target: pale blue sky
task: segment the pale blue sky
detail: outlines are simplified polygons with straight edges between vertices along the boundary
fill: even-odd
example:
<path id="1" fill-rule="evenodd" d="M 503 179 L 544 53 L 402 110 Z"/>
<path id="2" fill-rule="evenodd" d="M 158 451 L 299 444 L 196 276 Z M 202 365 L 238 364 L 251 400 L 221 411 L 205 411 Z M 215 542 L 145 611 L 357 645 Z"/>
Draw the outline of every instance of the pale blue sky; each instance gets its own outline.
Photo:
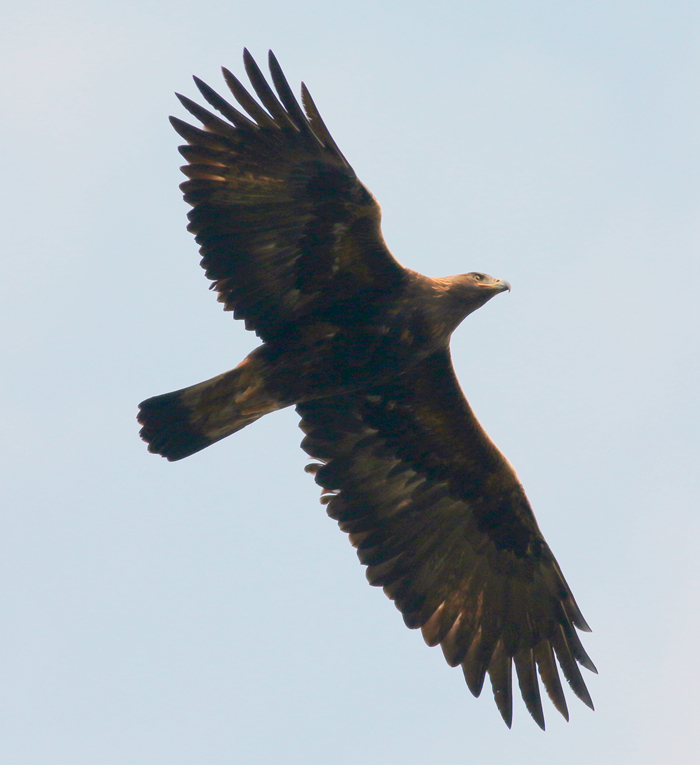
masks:
<path id="1" fill-rule="evenodd" d="M 610 765 L 692 761 L 697 757 L 700 603 L 699 357 L 698 4 L 689 2 L 304 2 L 29 2 L 4 10 L 0 41 L 2 273 L 0 284 L 4 418 L 0 587 L 0 761 L 9 765 L 363 764 L 501 761 Z M 147 454 L 134 419 L 139 400 L 208 378 L 235 365 L 256 342 L 209 294 L 179 191 L 181 157 L 167 115 L 185 116 L 172 91 L 194 96 L 193 73 L 221 91 L 220 64 L 241 75 L 243 45 L 262 63 L 272 47 L 296 92 L 303 78 L 341 149 L 384 208 L 384 236 L 402 263 L 435 276 L 478 270 L 510 280 L 514 289 L 466 320 L 453 339 L 454 362 L 468 398 L 523 480 L 543 530 L 594 632 L 583 640 L 601 675 L 585 675 L 597 708 L 593 714 L 570 694 L 571 723 L 566 724 L 546 701 L 547 733 L 541 733 L 517 699 L 513 731 L 505 729 L 486 685 L 481 699 L 473 700 L 459 672 L 446 666 L 439 649 L 428 649 L 381 592 L 368 586 L 353 550 L 318 502 L 292 411 L 279 413 L 178 464 Z"/>

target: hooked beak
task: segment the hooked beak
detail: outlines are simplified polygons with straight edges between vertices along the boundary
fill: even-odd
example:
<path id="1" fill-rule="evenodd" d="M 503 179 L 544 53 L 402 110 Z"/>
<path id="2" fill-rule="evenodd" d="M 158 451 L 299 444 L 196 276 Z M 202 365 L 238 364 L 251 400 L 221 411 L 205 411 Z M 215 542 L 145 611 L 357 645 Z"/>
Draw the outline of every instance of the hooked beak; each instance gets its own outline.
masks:
<path id="1" fill-rule="evenodd" d="M 491 290 L 498 293 L 506 291 L 511 291 L 511 286 L 509 282 L 505 280 L 497 279 L 493 279 L 487 282 L 483 282 L 478 285 L 479 287 Z"/>

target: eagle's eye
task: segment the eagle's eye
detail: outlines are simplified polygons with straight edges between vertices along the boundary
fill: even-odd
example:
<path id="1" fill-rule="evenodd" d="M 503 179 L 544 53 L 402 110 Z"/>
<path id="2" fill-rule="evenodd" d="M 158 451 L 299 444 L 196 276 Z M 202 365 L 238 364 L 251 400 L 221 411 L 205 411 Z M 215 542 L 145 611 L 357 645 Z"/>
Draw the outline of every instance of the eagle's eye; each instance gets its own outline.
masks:
<path id="1" fill-rule="evenodd" d="M 474 280 L 478 282 L 482 281 L 483 277 L 483 275 L 479 273 L 473 273 L 472 276 Z"/>

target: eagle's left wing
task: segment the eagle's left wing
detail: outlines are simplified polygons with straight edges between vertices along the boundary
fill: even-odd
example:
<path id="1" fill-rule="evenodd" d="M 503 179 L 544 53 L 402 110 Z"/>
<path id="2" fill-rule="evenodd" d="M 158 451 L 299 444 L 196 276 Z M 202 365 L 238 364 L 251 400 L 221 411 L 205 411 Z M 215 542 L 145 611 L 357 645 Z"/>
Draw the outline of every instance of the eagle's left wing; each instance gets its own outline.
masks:
<path id="1" fill-rule="evenodd" d="M 574 629 L 589 630 L 554 557 L 540 531 L 516 473 L 484 431 L 461 392 L 447 351 L 440 351 L 386 385 L 349 396 L 312 401 L 297 407 L 306 436 L 301 447 L 320 462 L 309 466 L 324 491 L 329 513 L 349 535 L 372 585 L 381 586 L 403 614 L 407 626 L 421 629 L 428 645 L 441 645 L 450 666 L 461 665 L 471 693 L 480 695 L 486 672 L 490 675 L 496 702 L 507 725 L 512 723 L 512 662 L 516 669 L 523 698 L 536 723 L 545 728 L 535 665 L 555 706 L 568 720 L 568 711 L 554 659 L 554 653 L 575 694 L 592 708 L 592 703 L 576 662 L 595 671 Z"/>
<path id="2" fill-rule="evenodd" d="M 204 83 L 194 78 L 203 96 L 222 116 L 224 120 L 181 95 L 181 102 L 204 126 L 204 131 L 173 117 L 171 123 L 188 144 L 179 148 L 188 163 L 181 169 L 189 179 L 180 186 L 191 208 L 188 229 L 195 234 L 202 256 L 201 264 L 223 304 L 266 342 L 282 335 L 299 320 L 341 304 L 362 302 L 374 295 L 391 292 L 407 278 L 407 272 L 390 253 L 381 234 L 381 211 L 378 203 L 355 174 L 328 131 L 307 89 L 302 86 L 303 111 L 295 98 L 274 55 L 270 52 L 269 60 L 275 94 L 250 54 L 245 50 L 243 61 L 259 103 L 228 70 L 224 70 L 226 82 L 247 117 Z"/>

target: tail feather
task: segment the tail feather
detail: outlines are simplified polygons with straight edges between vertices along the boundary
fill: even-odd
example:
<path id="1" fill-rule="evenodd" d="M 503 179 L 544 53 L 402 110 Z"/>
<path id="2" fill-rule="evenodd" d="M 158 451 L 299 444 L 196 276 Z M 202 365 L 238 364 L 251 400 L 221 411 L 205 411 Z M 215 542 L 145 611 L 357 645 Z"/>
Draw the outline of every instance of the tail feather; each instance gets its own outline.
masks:
<path id="1" fill-rule="evenodd" d="M 172 461 L 181 459 L 199 451 L 214 442 L 189 424 L 191 411 L 180 402 L 181 390 L 147 399 L 139 405 L 138 421 L 142 424 L 140 436 L 148 445 L 149 451 L 163 456 Z"/>
<path id="2" fill-rule="evenodd" d="M 161 455 L 171 461 L 179 460 L 197 452 L 250 424 L 265 414 L 279 408 L 279 404 L 262 391 L 262 379 L 246 360 L 237 368 L 210 380 L 176 391 L 147 399 L 139 405 L 138 421 L 142 426 L 140 436 L 148 445 L 149 451 Z"/>

